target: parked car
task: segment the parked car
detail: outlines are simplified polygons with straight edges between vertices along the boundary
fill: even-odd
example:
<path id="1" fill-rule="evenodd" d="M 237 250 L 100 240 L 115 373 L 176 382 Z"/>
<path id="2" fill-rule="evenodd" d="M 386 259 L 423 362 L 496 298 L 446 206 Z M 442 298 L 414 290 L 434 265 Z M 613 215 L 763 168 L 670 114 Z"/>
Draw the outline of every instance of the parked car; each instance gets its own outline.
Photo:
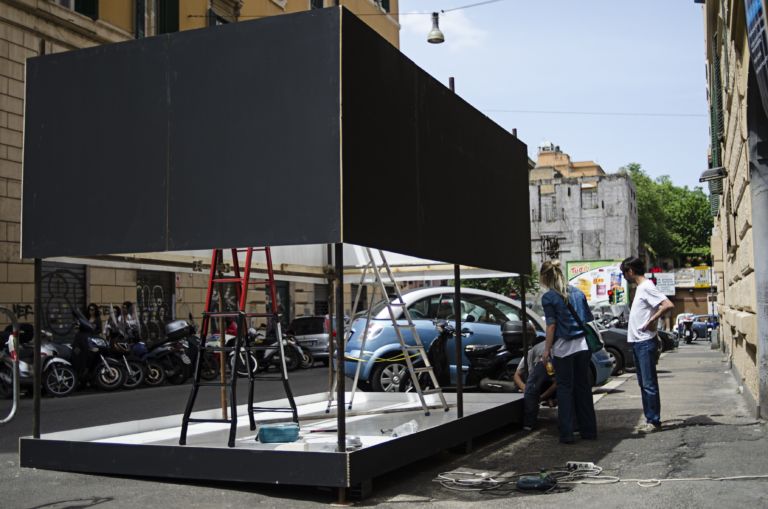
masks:
<path id="1" fill-rule="evenodd" d="M 361 340 L 366 324 L 366 318 L 356 318 L 351 325 L 345 351 L 346 358 L 345 367 L 346 376 L 354 378 L 359 358 L 362 363 L 360 377 L 360 387 L 376 391 L 397 391 L 407 368 L 402 358 L 402 352 L 386 306 L 383 300 L 372 307 L 372 322 L 370 326 L 364 352 L 361 352 Z M 478 344 L 502 344 L 501 325 L 510 320 L 520 320 L 520 302 L 508 298 L 502 295 L 477 289 L 462 288 L 461 316 L 463 337 L 461 345 Z M 403 299 L 423 344 L 427 349 L 438 334 L 435 328 L 435 320 L 453 320 L 454 287 L 433 287 L 414 290 L 403 294 Z M 592 355 L 592 374 L 596 385 L 604 383 L 610 375 L 612 363 L 606 352 L 602 350 Z M 452 384 L 456 379 L 455 338 L 451 338 L 446 346 Z M 538 341 L 544 338 L 544 321 L 534 312 L 528 310 L 528 316 L 535 329 Z M 413 344 L 412 334 L 408 328 L 401 327 L 406 343 Z M 465 379 L 469 368 L 469 362 L 462 350 L 462 369 Z M 402 308 L 395 305 L 394 310 L 397 319 L 402 316 Z M 407 321 L 398 319 L 398 325 L 406 325 Z"/>
<path id="2" fill-rule="evenodd" d="M 717 315 L 698 315 L 692 317 L 692 340 L 696 340 L 700 338 L 710 338 L 710 331 L 716 329 L 719 325 L 719 320 Z"/>
<path id="3" fill-rule="evenodd" d="M 678 339 L 686 339 L 685 335 L 686 327 L 686 323 L 688 323 L 689 331 L 692 324 L 692 320 L 695 315 L 692 313 L 682 313 L 677 315 L 675 322 L 674 329 L 675 334 L 677 335 Z"/>
<path id="4" fill-rule="evenodd" d="M 597 321 L 601 329 L 601 336 L 605 345 L 605 349 L 608 354 L 614 361 L 614 365 L 612 375 L 616 376 L 627 369 L 632 369 L 635 367 L 633 350 L 631 345 L 627 339 L 628 333 L 627 333 L 629 310 L 626 305 L 613 305 L 610 312 L 603 315 L 602 319 Z M 665 343 L 661 338 L 661 332 L 655 339 L 658 343 L 656 363 L 658 361 L 660 354 L 665 348 Z"/>
<path id="5" fill-rule="evenodd" d="M 319 316 L 306 316 L 296 317 L 287 328 L 286 333 L 293 335 L 295 339 L 302 349 L 308 350 L 316 361 L 322 361 L 323 365 L 328 365 L 329 361 L 329 340 L 330 334 L 335 334 L 328 315 L 321 315 Z"/>

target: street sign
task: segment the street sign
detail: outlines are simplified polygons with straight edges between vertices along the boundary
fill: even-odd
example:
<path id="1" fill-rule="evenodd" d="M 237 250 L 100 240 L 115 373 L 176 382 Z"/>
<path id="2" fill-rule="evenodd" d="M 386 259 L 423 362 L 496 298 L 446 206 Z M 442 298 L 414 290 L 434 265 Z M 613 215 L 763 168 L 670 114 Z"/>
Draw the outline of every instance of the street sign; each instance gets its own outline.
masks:
<path id="1" fill-rule="evenodd" d="M 664 294 L 668 296 L 675 296 L 675 273 L 655 273 L 656 285 L 659 290 Z"/>

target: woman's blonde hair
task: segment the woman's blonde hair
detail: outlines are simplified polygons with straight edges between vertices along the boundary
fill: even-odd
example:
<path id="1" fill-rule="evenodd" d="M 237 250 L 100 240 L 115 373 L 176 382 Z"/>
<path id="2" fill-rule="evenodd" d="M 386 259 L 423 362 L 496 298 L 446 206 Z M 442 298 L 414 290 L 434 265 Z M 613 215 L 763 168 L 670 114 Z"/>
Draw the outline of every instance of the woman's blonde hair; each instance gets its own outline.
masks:
<path id="1" fill-rule="evenodd" d="M 548 260 L 543 263 L 540 270 L 540 280 L 541 284 L 555 291 L 561 295 L 567 298 L 567 284 L 563 273 L 561 269 L 561 264 L 559 260 Z"/>

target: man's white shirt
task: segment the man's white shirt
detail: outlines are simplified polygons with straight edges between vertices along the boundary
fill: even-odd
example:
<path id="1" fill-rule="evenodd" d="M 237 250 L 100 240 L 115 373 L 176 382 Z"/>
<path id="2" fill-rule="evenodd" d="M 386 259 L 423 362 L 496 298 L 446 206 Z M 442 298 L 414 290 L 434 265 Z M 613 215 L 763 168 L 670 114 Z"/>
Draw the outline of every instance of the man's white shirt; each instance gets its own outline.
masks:
<path id="1" fill-rule="evenodd" d="M 665 295 L 659 291 L 652 281 L 647 279 L 637 287 L 634 300 L 631 306 L 628 327 L 628 342 L 638 342 L 653 339 L 656 335 L 656 330 L 649 330 L 641 331 L 640 328 L 648 322 L 655 312 L 659 305 L 667 299 Z"/>

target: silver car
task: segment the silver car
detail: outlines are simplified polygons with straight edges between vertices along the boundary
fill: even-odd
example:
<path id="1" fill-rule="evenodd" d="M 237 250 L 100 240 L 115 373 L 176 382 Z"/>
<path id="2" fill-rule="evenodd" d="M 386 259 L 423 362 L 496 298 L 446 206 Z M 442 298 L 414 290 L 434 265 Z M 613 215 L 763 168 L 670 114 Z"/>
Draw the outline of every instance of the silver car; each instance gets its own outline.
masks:
<path id="1" fill-rule="evenodd" d="M 316 361 L 322 361 L 324 365 L 328 365 L 329 359 L 329 339 L 331 331 L 329 316 L 320 316 L 306 316 L 296 317 L 290 324 L 286 332 L 293 335 L 302 349 L 310 352 Z"/>

